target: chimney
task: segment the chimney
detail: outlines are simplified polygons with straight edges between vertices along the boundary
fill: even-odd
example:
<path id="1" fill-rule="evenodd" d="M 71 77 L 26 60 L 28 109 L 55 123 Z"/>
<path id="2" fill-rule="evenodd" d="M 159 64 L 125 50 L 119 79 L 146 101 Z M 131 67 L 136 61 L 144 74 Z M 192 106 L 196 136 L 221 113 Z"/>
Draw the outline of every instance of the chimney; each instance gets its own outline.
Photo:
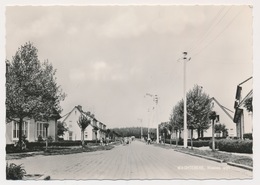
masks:
<path id="1" fill-rule="evenodd" d="M 83 106 L 79 105 L 77 107 L 82 113 L 82 107 Z"/>

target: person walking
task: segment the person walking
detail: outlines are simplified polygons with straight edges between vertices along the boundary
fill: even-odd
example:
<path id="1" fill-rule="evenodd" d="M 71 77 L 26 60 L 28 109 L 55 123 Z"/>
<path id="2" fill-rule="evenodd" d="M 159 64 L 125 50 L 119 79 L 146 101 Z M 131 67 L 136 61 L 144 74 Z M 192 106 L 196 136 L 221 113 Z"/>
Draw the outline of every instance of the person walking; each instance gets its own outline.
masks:
<path id="1" fill-rule="evenodd" d="M 148 145 L 151 144 L 151 138 L 149 137 L 147 141 L 148 141 Z"/>

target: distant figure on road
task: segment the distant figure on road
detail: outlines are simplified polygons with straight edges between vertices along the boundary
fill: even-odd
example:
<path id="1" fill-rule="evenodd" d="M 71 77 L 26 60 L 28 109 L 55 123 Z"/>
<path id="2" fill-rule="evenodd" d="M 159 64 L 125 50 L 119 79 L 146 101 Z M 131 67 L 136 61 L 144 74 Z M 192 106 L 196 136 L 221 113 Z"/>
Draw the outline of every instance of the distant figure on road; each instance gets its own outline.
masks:
<path id="1" fill-rule="evenodd" d="M 151 144 L 151 139 L 150 136 L 147 140 L 148 145 Z"/>
<path id="2" fill-rule="evenodd" d="M 127 137 L 124 137 L 124 145 L 128 144 L 128 142 L 129 142 Z"/>
<path id="3" fill-rule="evenodd" d="M 106 140 L 106 145 L 108 145 L 109 141 L 109 137 L 107 137 Z"/>

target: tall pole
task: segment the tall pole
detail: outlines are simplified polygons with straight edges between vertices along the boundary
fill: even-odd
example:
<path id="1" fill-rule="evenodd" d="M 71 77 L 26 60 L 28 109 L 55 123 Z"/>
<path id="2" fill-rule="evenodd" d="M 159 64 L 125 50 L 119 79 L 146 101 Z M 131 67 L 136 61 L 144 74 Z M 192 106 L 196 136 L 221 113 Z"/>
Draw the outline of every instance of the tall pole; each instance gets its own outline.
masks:
<path id="1" fill-rule="evenodd" d="M 214 120 L 216 119 L 212 119 L 212 151 L 215 151 L 215 131 Z"/>
<path id="2" fill-rule="evenodd" d="M 187 110 L 186 95 L 186 66 L 187 56 L 187 52 L 183 52 L 184 55 L 183 60 L 183 66 L 184 74 L 183 72 L 184 76 L 183 79 L 184 79 L 183 83 L 185 84 L 183 86 L 184 90 L 183 88 L 184 98 L 184 141 L 183 139 L 184 144 L 184 148 L 187 148 L 187 141 L 188 137 L 187 133 L 188 135 L 187 130 Z"/>
<path id="3" fill-rule="evenodd" d="M 150 132 L 149 134 L 150 130 L 149 128 L 150 126 L 150 112 L 148 107 L 148 131 L 147 135 L 148 133 L 147 139 L 151 138 L 150 137 Z"/>
<path id="4" fill-rule="evenodd" d="M 156 104 L 155 109 L 156 107 L 155 114 L 156 118 L 155 119 L 155 125 L 157 125 L 156 132 L 156 142 L 159 143 L 159 131 L 158 116 L 158 97 L 159 96 L 155 95 L 155 102 Z"/>
<path id="5" fill-rule="evenodd" d="M 140 139 L 142 140 L 143 136 L 143 132 L 142 123 L 142 119 L 137 119 L 139 120 L 141 125 L 140 124 L 141 128 L 141 135 Z"/>

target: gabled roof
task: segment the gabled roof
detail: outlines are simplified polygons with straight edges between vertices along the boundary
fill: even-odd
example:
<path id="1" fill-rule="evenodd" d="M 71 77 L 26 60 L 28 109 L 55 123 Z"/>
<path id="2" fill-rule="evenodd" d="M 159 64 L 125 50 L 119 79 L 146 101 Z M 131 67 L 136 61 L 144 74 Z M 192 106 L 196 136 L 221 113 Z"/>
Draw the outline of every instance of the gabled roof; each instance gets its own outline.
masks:
<path id="1" fill-rule="evenodd" d="M 238 106 L 240 106 L 249 98 L 253 97 L 253 89 L 251 90 L 250 91 L 241 101 Z"/>
<path id="2" fill-rule="evenodd" d="M 217 104 L 224 112 L 233 122 L 233 117 L 225 110 L 228 110 L 232 112 L 234 112 L 220 104 L 216 99 L 217 98 L 212 97 L 211 100 L 214 100 Z"/>
<path id="3" fill-rule="evenodd" d="M 107 126 L 101 122 L 99 122 L 96 118 L 91 116 L 92 115 L 88 115 L 86 114 L 88 113 L 83 111 L 81 106 L 75 106 L 70 112 L 66 114 L 62 117 L 64 119 L 60 122 L 64 123 L 74 110 L 77 109 L 81 114 L 82 115 L 89 118 L 93 119 L 93 120 L 102 124 L 105 126 Z M 92 124 L 90 124 L 93 128 L 97 130 L 102 129 L 100 128 L 99 127 Z M 104 129 L 101 130 L 105 131 Z"/>
<path id="4" fill-rule="evenodd" d="M 241 101 L 237 106 L 236 109 L 233 120 L 235 122 L 233 123 L 238 123 L 238 122 L 243 111 L 244 110 L 239 107 L 243 106 L 244 102 L 249 98 L 253 97 L 253 90 L 250 90 L 250 91 Z"/>

